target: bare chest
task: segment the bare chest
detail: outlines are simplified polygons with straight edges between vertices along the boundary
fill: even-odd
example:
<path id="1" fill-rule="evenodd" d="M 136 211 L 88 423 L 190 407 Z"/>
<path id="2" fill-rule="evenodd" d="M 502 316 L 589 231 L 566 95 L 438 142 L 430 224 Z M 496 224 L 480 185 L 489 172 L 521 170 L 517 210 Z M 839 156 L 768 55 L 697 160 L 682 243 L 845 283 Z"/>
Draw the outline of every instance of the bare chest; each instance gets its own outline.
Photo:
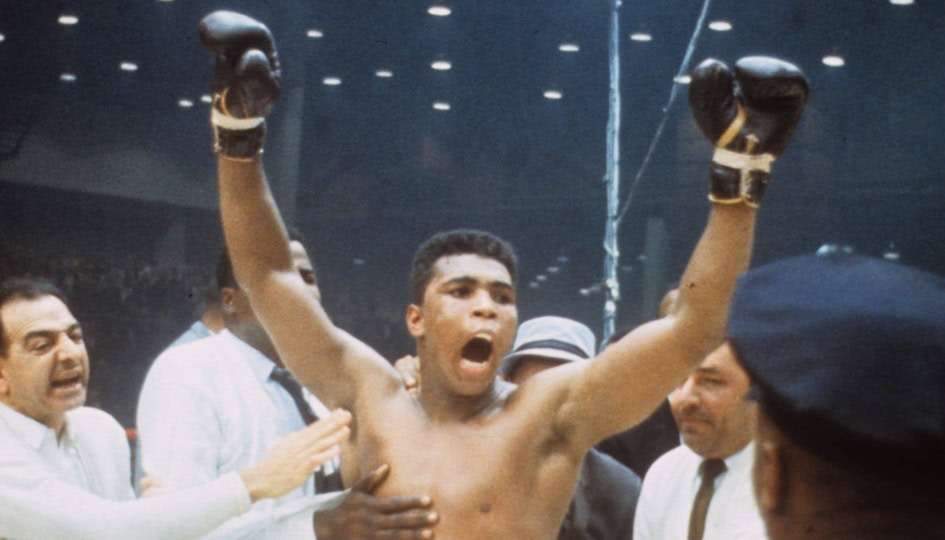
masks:
<path id="1" fill-rule="evenodd" d="M 433 426 L 421 419 L 401 415 L 395 425 L 374 426 L 370 436 L 359 436 L 357 455 L 361 470 L 365 471 L 384 463 L 391 464 L 390 476 L 378 491 L 378 495 L 430 495 L 441 520 L 436 530 L 437 538 L 553 538 L 569 502 L 579 464 L 548 448 L 544 430 L 510 417 L 475 422 Z"/>

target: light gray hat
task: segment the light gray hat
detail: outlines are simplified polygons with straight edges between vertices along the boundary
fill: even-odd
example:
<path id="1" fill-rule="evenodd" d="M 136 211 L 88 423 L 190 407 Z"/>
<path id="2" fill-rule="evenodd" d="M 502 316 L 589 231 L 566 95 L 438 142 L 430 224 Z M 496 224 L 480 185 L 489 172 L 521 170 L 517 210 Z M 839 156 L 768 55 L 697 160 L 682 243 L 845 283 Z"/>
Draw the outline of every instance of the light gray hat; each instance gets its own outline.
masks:
<path id="1" fill-rule="evenodd" d="M 542 316 L 525 321 L 519 326 L 512 350 L 502 361 L 500 368 L 501 374 L 508 375 L 514 371 L 523 357 L 538 357 L 563 363 L 578 361 L 589 360 L 595 356 L 596 339 L 592 331 L 586 325 L 571 319 L 554 316 Z"/>

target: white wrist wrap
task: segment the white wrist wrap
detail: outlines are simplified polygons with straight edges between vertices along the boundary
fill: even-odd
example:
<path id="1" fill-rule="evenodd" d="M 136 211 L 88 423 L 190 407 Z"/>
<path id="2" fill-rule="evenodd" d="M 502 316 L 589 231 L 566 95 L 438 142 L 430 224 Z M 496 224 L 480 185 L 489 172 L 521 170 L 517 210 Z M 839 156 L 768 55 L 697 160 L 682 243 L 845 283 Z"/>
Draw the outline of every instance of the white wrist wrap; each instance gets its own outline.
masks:
<path id="1" fill-rule="evenodd" d="M 237 118 L 225 115 L 214 107 L 211 110 L 211 124 L 226 129 L 236 131 L 243 131 L 253 129 L 264 123 L 265 117 Z"/>
<path id="2" fill-rule="evenodd" d="M 712 160 L 714 163 L 734 169 L 743 171 L 748 170 L 755 170 L 770 173 L 771 169 L 771 163 L 775 161 L 775 157 L 771 154 L 752 155 L 735 152 L 722 148 L 716 148 Z"/>

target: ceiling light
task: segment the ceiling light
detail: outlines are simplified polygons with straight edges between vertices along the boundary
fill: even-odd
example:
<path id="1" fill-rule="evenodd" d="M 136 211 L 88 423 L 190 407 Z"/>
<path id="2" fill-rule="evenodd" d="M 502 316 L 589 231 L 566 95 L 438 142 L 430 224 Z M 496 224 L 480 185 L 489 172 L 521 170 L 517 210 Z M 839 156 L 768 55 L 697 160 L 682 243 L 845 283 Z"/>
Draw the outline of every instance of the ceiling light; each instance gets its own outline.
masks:
<path id="1" fill-rule="evenodd" d="M 553 100 L 560 100 L 563 96 L 562 91 L 551 89 L 544 91 L 543 96 L 548 99 Z"/>
<path id="2" fill-rule="evenodd" d="M 452 66 L 450 61 L 446 60 L 435 60 L 431 65 L 432 69 L 442 71 L 450 70 Z"/>
<path id="3" fill-rule="evenodd" d="M 435 110 L 442 111 L 446 111 L 450 110 L 451 107 L 449 103 L 445 102 L 434 102 L 432 106 Z"/>
<path id="4" fill-rule="evenodd" d="M 533 282 L 529 282 L 528 287 L 531 289 L 537 289 L 539 288 L 539 284 L 537 282 L 531 281 Z"/>
<path id="5" fill-rule="evenodd" d="M 652 35 L 648 33 L 644 32 L 636 32 L 630 35 L 631 40 L 639 42 L 648 42 L 652 40 Z"/>
<path id="6" fill-rule="evenodd" d="M 74 73 L 66 72 L 60 75 L 59 79 L 63 82 L 72 82 L 76 81 L 77 77 Z"/>
<path id="7" fill-rule="evenodd" d="M 376 76 L 380 78 L 389 78 L 393 77 L 393 73 L 391 70 L 383 69 L 378 69 L 375 73 Z"/>
<path id="8" fill-rule="evenodd" d="M 451 15 L 451 10 L 448 6 L 440 4 L 434 4 L 429 7 L 427 11 L 430 15 L 443 17 Z"/>
<path id="9" fill-rule="evenodd" d="M 1 33 L 0 34 L 0 42 L 3 42 L 5 39 L 5 35 Z"/>
<path id="10" fill-rule="evenodd" d="M 673 79 L 675 83 L 682 84 L 687 85 L 685 84 L 690 84 L 692 78 L 688 75 L 678 75 L 673 78 Z"/>
<path id="11" fill-rule="evenodd" d="M 562 43 L 559 47 L 559 51 L 564 52 L 578 52 L 580 49 L 579 45 L 575 43 Z"/>
<path id="12" fill-rule="evenodd" d="M 212 103 L 212 98 L 209 94 L 205 94 L 201 96 L 201 102 L 208 104 Z"/>
<path id="13" fill-rule="evenodd" d="M 185 98 L 183 98 L 178 101 L 178 105 L 182 108 L 190 108 L 194 106 L 194 102 L 192 100 Z M 169 1 L 167 0 L 161 0 L 164 1 Z"/>
<path id="14" fill-rule="evenodd" d="M 914 0 L 889 0 L 890 4 L 895 5 L 905 6 L 912 5 L 914 4 Z"/>
<path id="15" fill-rule="evenodd" d="M 709 23 L 708 27 L 712 30 L 722 32 L 729 31 L 733 28 L 730 22 L 722 20 L 717 21 L 713 21 Z"/>
<path id="16" fill-rule="evenodd" d="M 342 81 L 339 77 L 330 76 L 323 78 L 323 84 L 327 86 L 336 86 L 340 85 Z"/>
<path id="17" fill-rule="evenodd" d="M 58 20 L 59 24 L 70 26 L 77 24 L 79 20 L 78 16 L 66 14 L 59 16 Z"/>
<path id="18" fill-rule="evenodd" d="M 841 56 L 834 54 L 830 54 L 832 55 L 827 55 L 822 58 L 822 62 L 826 65 L 830 67 L 841 67 L 845 65 L 845 60 Z"/>
<path id="19" fill-rule="evenodd" d="M 132 62 L 125 61 L 120 63 L 120 69 L 124 71 L 133 72 L 138 70 L 138 65 Z"/>
<path id="20" fill-rule="evenodd" d="M 157 1 L 168 3 L 175 1 L 173 0 L 159 0 Z"/>
<path id="21" fill-rule="evenodd" d="M 317 38 L 322 38 L 324 35 L 322 31 L 318 29 L 314 28 L 307 30 L 306 35 L 310 38 L 316 39 Z"/>
<path id="22" fill-rule="evenodd" d="M 547 278 L 544 274 L 540 274 L 536 276 L 535 280 L 539 282 L 543 282 L 547 280 Z"/>

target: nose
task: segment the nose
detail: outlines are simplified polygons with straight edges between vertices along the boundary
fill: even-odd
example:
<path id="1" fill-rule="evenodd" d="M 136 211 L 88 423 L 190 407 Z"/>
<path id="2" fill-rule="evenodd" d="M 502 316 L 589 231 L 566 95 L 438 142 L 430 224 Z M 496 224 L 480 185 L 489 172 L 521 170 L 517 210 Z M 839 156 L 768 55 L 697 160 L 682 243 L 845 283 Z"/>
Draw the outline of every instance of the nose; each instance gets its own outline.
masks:
<path id="1" fill-rule="evenodd" d="M 496 303 L 491 294 L 485 290 L 480 290 L 473 296 L 473 315 L 477 317 L 488 318 L 494 318 L 497 316 L 496 307 Z"/>
<path id="2" fill-rule="evenodd" d="M 674 407 L 678 407 L 683 408 L 698 403 L 699 398 L 694 378 L 690 376 L 686 378 L 684 382 L 673 391 L 670 396 L 670 400 Z"/>
<path id="3" fill-rule="evenodd" d="M 64 363 L 68 367 L 72 367 L 80 362 L 85 350 L 83 343 L 74 341 L 69 335 L 64 333 L 60 335 L 57 345 L 57 350 L 56 355 L 57 361 Z"/>

